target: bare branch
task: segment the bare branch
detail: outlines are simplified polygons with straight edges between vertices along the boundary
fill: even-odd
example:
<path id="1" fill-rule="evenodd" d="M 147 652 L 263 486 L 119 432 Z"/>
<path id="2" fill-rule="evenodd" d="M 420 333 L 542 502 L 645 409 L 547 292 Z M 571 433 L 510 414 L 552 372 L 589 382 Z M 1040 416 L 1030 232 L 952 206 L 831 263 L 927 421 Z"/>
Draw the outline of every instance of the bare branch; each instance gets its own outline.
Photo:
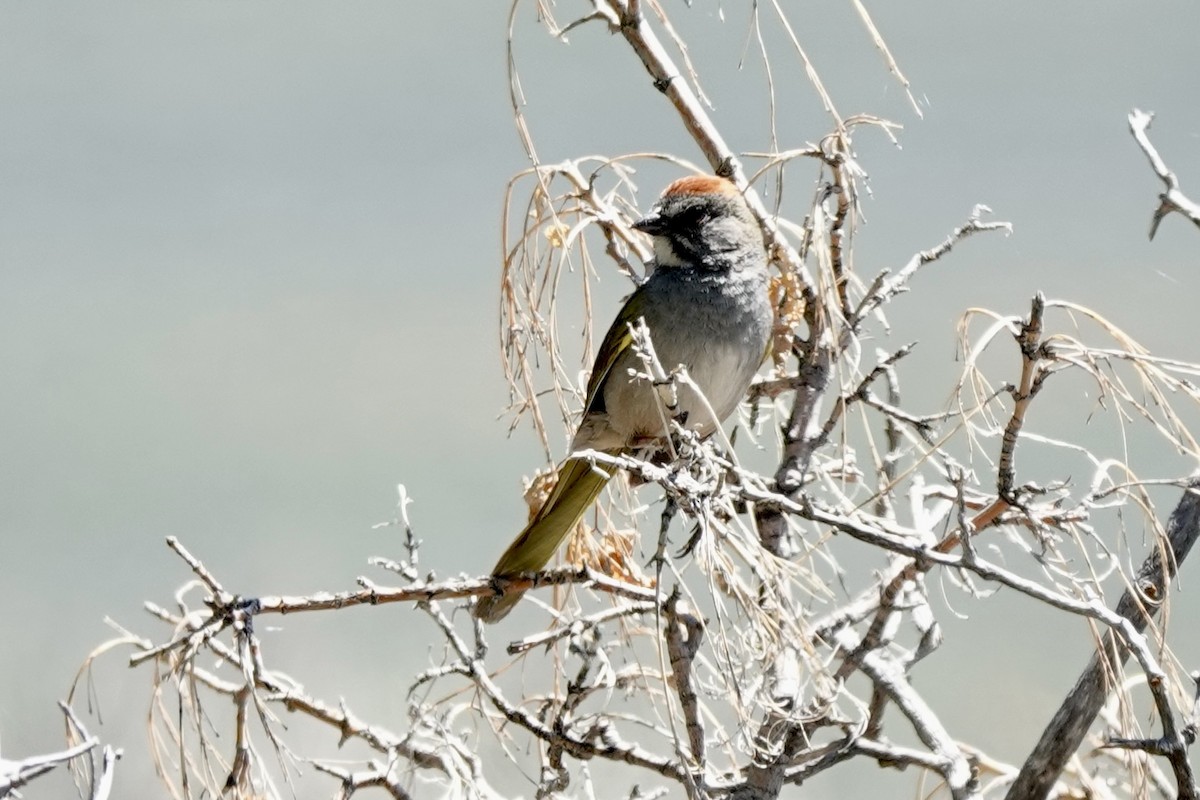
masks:
<path id="1" fill-rule="evenodd" d="M 91 753 L 100 743 L 96 737 L 89 735 L 70 707 L 60 702 L 60 707 L 66 717 L 74 744 L 63 750 L 14 760 L 0 758 L 0 798 L 15 794 L 17 790 L 57 767 Z M 104 750 L 105 768 L 98 781 L 93 782 L 89 775 L 87 790 L 89 798 L 101 800 L 107 797 L 111 780 L 111 760 L 115 760 L 115 752 L 107 746 Z"/>
<path id="2" fill-rule="evenodd" d="M 1107 676 L 1118 674 L 1129 653 L 1128 646 L 1114 630 L 1109 632 L 1068 696 L 1056 713 L 1007 793 L 1007 800 L 1044 796 L 1082 740 L 1110 690 Z M 1184 494 L 1171 516 L 1166 537 L 1169 550 L 1165 552 L 1156 548 L 1141 567 L 1135 591 L 1125 591 L 1115 612 L 1135 630 L 1140 632 L 1153 618 L 1169 583 L 1200 534 L 1200 480 L 1194 480 L 1185 487 Z"/>
<path id="3" fill-rule="evenodd" d="M 1166 187 L 1166 191 L 1159 195 L 1160 203 L 1153 216 L 1149 231 L 1149 238 L 1153 239 L 1161 222 L 1169 213 L 1176 212 L 1191 220 L 1196 226 L 1200 228 L 1200 205 L 1188 198 L 1182 191 L 1177 177 L 1167 166 L 1149 139 L 1148 130 L 1153 120 L 1154 114 L 1135 109 L 1128 115 L 1130 130 L 1139 146 L 1147 157 L 1153 170 Z"/>
<path id="4" fill-rule="evenodd" d="M 875 282 L 850 317 L 850 329 L 856 329 L 869 314 L 901 292 L 906 291 L 911 278 L 921 267 L 939 260 L 950 252 L 958 242 L 980 232 L 991 231 L 1003 231 L 1008 234 L 1012 234 L 1012 223 L 998 221 L 984 222 L 982 216 L 986 213 L 991 214 L 991 209 L 984 205 L 976 205 L 963 225 L 956 227 L 945 240 L 934 247 L 917 253 L 893 276 L 889 278 L 886 272 L 878 274 Z"/>

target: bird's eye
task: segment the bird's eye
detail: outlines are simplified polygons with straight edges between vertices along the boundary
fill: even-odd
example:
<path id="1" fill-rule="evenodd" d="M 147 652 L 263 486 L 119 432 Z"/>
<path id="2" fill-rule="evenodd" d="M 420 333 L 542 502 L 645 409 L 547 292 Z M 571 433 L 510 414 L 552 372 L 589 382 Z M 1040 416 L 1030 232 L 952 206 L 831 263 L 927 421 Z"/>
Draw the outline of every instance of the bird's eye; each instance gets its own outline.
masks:
<path id="1" fill-rule="evenodd" d="M 692 227 L 700 227 L 707 221 L 710 215 L 703 207 L 694 205 L 682 209 L 676 216 L 676 220 L 681 226 Z"/>

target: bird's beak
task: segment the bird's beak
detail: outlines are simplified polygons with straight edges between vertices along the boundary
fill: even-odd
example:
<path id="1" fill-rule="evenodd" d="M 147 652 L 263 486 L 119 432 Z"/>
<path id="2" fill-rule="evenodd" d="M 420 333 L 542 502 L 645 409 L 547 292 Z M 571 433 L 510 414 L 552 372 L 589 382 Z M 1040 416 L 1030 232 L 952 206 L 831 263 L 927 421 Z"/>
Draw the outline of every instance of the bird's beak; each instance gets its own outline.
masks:
<path id="1" fill-rule="evenodd" d="M 665 230 L 665 226 L 663 218 L 656 210 L 652 210 L 647 215 L 633 223 L 632 227 L 636 230 L 652 235 L 660 234 Z"/>

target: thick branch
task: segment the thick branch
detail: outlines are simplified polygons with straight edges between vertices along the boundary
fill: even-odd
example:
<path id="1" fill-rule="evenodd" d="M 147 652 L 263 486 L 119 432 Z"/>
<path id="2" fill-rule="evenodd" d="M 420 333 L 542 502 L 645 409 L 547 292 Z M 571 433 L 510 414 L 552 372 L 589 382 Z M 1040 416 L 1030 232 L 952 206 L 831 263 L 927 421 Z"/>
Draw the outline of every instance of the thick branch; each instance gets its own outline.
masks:
<path id="1" fill-rule="evenodd" d="M 1110 630 L 1105 636 L 1102 644 L 1053 718 L 1007 793 L 1006 800 L 1027 800 L 1045 797 L 1068 761 L 1078 748 L 1111 689 L 1105 677 L 1120 673 L 1129 653 L 1115 630 Z M 1154 616 L 1172 578 L 1187 555 L 1200 532 L 1200 479 L 1194 479 L 1187 485 L 1184 495 L 1172 514 L 1166 532 L 1170 550 L 1165 561 L 1163 549 L 1156 548 L 1144 562 L 1135 585 L 1136 592 L 1127 590 L 1120 601 L 1116 611 L 1140 632 Z M 1196 787 L 1180 785 L 1180 798 L 1196 798 Z"/>
<path id="2" fill-rule="evenodd" d="M 669 599 L 665 608 L 666 628 L 665 635 L 673 685 L 679 700 L 685 724 L 692 765 L 698 778 L 702 781 L 706 760 L 705 735 L 692 670 L 694 656 L 699 649 L 704 633 L 704 626 L 701 620 L 687 610 L 680 610 L 680 596 L 677 590 Z"/>

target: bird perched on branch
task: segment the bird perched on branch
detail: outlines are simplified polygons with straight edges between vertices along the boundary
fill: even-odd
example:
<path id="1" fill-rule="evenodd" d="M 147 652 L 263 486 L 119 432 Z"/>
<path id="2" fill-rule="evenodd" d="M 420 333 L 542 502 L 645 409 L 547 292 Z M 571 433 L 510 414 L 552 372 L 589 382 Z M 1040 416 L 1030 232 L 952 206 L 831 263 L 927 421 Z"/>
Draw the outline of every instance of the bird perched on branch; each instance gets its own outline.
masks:
<path id="1" fill-rule="evenodd" d="M 645 369 L 634 350 L 631 327 L 643 318 L 660 365 L 669 372 L 682 365 L 700 393 L 686 383 L 678 387 L 675 417 L 703 437 L 711 435 L 740 402 L 766 354 L 773 318 L 768 292 L 767 259 L 761 230 L 737 187 L 723 178 L 693 175 L 671 183 L 647 215 L 632 226 L 653 237 L 653 273 L 627 300 L 601 343 L 588 383 L 584 411 L 570 448 L 572 453 L 589 450 L 616 455 L 669 437 L 661 400 L 650 381 L 630 375 Z M 571 454 L 559 467 L 557 482 L 544 504 L 503 554 L 492 571 L 496 579 L 542 569 L 592 504 L 613 474 L 613 468 Z M 524 591 L 512 589 L 480 599 L 474 615 L 485 622 L 499 621 L 517 603 Z"/>

